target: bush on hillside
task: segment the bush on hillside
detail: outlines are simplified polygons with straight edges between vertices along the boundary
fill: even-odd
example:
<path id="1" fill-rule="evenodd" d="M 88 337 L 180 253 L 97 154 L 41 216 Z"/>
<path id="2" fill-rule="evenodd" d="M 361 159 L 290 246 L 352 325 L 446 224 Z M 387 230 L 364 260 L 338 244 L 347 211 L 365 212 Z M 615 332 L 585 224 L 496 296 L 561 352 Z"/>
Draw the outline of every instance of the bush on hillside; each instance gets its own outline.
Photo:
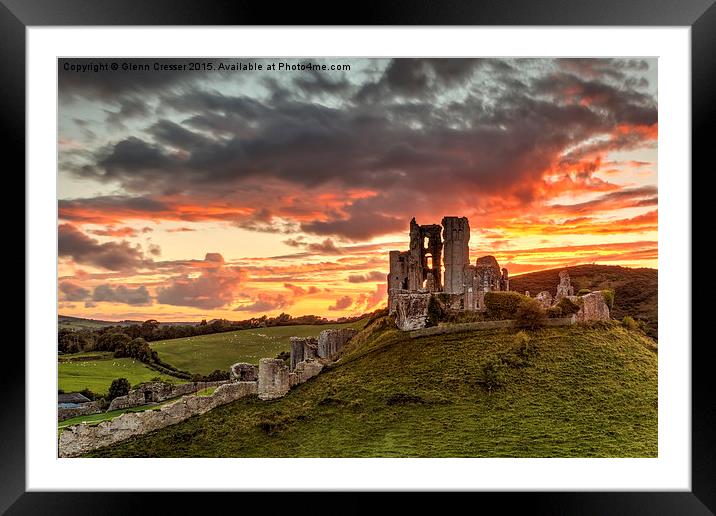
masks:
<path id="1" fill-rule="evenodd" d="M 519 305 L 515 314 L 515 318 L 519 327 L 530 329 L 537 329 L 542 327 L 545 325 L 547 318 L 547 314 L 541 303 L 535 299 L 524 299 Z"/>
<path id="2" fill-rule="evenodd" d="M 532 356 L 536 353 L 536 349 L 532 343 L 531 345 L 531 338 L 526 332 L 521 330 L 514 335 L 513 340 L 513 351 L 519 356 L 526 358 L 528 358 Z"/>
<path id="3" fill-rule="evenodd" d="M 530 336 L 524 331 L 521 330 L 512 337 L 513 344 L 509 352 L 500 355 L 501 360 L 510 367 L 526 367 L 530 365 L 532 359 L 537 353 L 537 349 L 531 342 Z"/>
<path id="4" fill-rule="evenodd" d="M 486 292 L 484 296 L 484 300 L 487 310 L 487 314 L 490 319 L 511 319 L 515 317 L 521 302 L 531 299 L 527 296 L 514 292 L 509 291 L 507 292 Z"/>
<path id="5" fill-rule="evenodd" d="M 591 290 L 587 288 L 582 288 L 577 292 L 577 296 L 580 296 L 585 295 L 591 293 Z"/>
<path id="6" fill-rule="evenodd" d="M 553 306 L 546 309 L 546 313 L 549 319 L 550 318 L 559 318 L 563 317 L 563 314 L 561 308 L 557 306 Z"/>
<path id="7" fill-rule="evenodd" d="M 554 306 L 548 310 L 548 315 L 551 317 L 568 317 L 578 312 L 581 306 L 577 303 L 568 298 L 564 297 Z"/>
<path id="8" fill-rule="evenodd" d="M 108 395 L 108 399 L 112 400 L 118 397 L 127 395 L 131 388 L 129 381 L 125 378 L 118 378 L 113 380 L 109 388 Z"/>
<path id="9" fill-rule="evenodd" d="M 230 379 L 230 375 L 229 371 L 225 371 L 217 369 L 207 375 L 204 375 L 196 373 L 191 376 L 191 381 L 195 383 L 200 382 L 210 382 L 228 380 Z"/>
<path id="10" fill-rule="evenodd" d="M 491 357 L 481 364 L 481 384 L 486 387 L 489 392 L 498 387 L 503 385 L 506 381 L 507 377 L 508 366 L 499 357 Z"/>
<path id="11" fill-rule="evenodd" d="M 611 310 L 612 310 L 614 301 L 615 294 L 614 290 L 610 289 L 606 289 L 601 291 L 605 302 L 609 308 Z"/>
<path id="12" fill-rule="evenodd" d="M 634 318 L 626 314 L 622 320 L 622 326 L 623 326 L 628 330 L 637 331 L 641 330 L 641 327 L 638 322 L 634 320 Z"/>

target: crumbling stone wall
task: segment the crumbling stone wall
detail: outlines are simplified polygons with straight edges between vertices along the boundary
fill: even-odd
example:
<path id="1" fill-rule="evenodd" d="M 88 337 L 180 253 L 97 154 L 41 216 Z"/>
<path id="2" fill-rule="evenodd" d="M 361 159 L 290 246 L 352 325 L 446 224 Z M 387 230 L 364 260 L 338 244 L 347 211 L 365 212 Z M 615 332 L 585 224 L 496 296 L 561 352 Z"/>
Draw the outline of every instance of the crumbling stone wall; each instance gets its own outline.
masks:
<path id="1" fill-rule="evenodd" d="M 465 266 L 469 265 L 469 249 L 470 229 L 467 217 L 445 217 L 442 219 L 444 248 L 444 262 L 445 266 L 444 277 L 444 292 L 450 294 L 460 294 L 464 292 L 465 283 L 464 272 Z"/>
<path id="2" fill-rule="evenodd" d="M 397 327 L 405 331 L 410 330 L 414 330 L 425 327 L 428 310 L 429 301 L 432 294 L 428 292 L 400 292 L 397 296 L 395 320 Z"/>
<path id="3" fill-rule="evenodd" d="M 505 291 L 509 289 L 508 271 L 504 268 L 500 269 L 499 265 L 495 257 L 488 255 L 477 259 L 475 265 L 466 265 L 464 271 L 464 310 L 482 311 L 485 310 L 484 296 L 486 292 L 495 291 Z"/>
<path id="4" fill-rule="evenodd" d="M 422 290 L 429 274 L 432 273 L 433 281 L 433 291 L 442 291 L 441 275 L 442 249 L 443 245 L 441 238 L 442 227 L 436 224 L 426 225 L 418 225 L 413 217 L 410 223 L 410 254 L 408 284 L 408 290 Z"/>
<path id="5" fill-rule="evenodd" d="M 410 222 L 410 251 L 389 251 L 389 270 L 387 277 L 388 313 L 397 319 L 399 326 L 422 327 L 421 312 L 418 306 L 423 300 L 406 298 L 404 294 L 435 293 L 463 296 L 452 310 L 485 310 L 484 293 L 491 291 L 508 291 L 510 287 L 508 270 L 500 267 L 494 256 L 485 256 L 477 259 L 474 266 L 469 263 L 469 250 L 470 228 L 468 219 L 464 217 L 445 216 L 440 225 L 418 225 L 414 217 Z M 441 260 L 445 265 L 444 275 L 441 279 Z"/>
<path id="6" fill-rule="evenodd" d="M 553 300 L 551 293 L 548 291 L 542 291 L 535 296 L 535 299 L 541 303 L 544 308 L 548 308 L 552 306 Z"/>
<path id="7" fill-rule="evenodd" d="M 59 457 L 74 457 L 102 447 L 116 443 L 137 435 L 143 434 L 178 423 L 195 415 L 202 414 L 216 407 L 256 393 L 258 389 L 257 382 L 232 382 L 219 386 L 211 396 L 184 396 L 180 400 L 163 406 L 157 409 L 134 413 L 128 412 L 108 421 L 104 421 L 96 425 L 84 423 L 65 428 L 59 438 Z"/>
<path id="8" fill-rule="evenodd" d="M 569 274 L 567 270 L 562 270 L 559 274 L 559 281 L 555 298 L 555 302 L 559 302 L 563 297 L 574 296 L 574 291 L 570 278 Z"/>
<path id="9" fill-rule="evenodd" d="M 128 394 L 123 396 L 118 397 L 112 400 L 108 408 L 108 411 L 116 410 L 133 407 L 144 405 L 151 402 L 150 400 L 146 400 L 144 391 L 140 389 L 133 389 L 135 390 L 130 390 Z"/>
<path id="10" fill-rule="evenodd" d="M 232 380 L 237 381 L 258 381 L 258 366 L 252 364 L 246 363 L 234 363 L 230 368 L 230 375 Z"/>
<path id="11" fill-rule="evenodd" d="M 316 360 L 311 359 L 306 361 L 300 362 L 297 366 L 294 372 L 297 376 L 296 383 L 297 384 L 303 383 L 312 378 L 318 375 L 322 370 L 324 366 L 320 362 Z"/>
<path id="12" fill-rule="evenodd" d="M 318 339 L 315 337 L 290 337 L 290 371 L 295 368 L 296 364 L 304 360 L 317 357 L 318 347 Z"/>
<path id="13" fill-rule="evenodd" d="M 262 358 L 259 362 L 258 394 L 260 399 L 265 400 L 279 398 L 285 395 L 290 389 L 289 374 L 289 369 L 281 359 Z"/>
<path id="14" fill-rule="evenodd" d="M 140 406 L 150 403 L 161 402 L 173 398 L 189 394 L 211 387 L 216 387 L 228 383 L 228 381 L 216 381 L 212 382 L 192 382 L 175 385 L 162 382 L 151 382 L 143 384 L 136 389 L 131 390 L 127 395 L 115 398 L 110 404 L 107 411 L 116 410 Z"/>
<path id="15" fill-rule="evenodd" d="M 358 333 L 358 330 L 350 328 L 343 328 L 341 329 L 333 329 L 323 330 L 319 335 L 317 343 L 317 356 L 320 358 L 329 358 L 335 355 L 341 351 L 346 343 L 355 335 Z"/>
<path id="16" fill-rule="evenodd" d="M 580 309 L 575 315 L 576 322 L 603 321 L 610 320 L 610 311 L 605 299 L 602 291 L 597 291 L 577 297 L 571 297 L 569 298 L 580 305 Z"/>
<path id="17" fill-rule="evenodd" d="M 98 400 L 90 402 L 84 403 L 77 407 L 58 407 L 58 421 L 63 421 L 74 417 L 95 414 L 103 412 L 106 402 L 102 400 Z"/>
<path id="18" fill-rule="evenodd" d="M 389 273 L 387 276 L 387 285 L 389 299 L 388 303 L 390 312 L 394 312 L 394 298 L 390 293 L 394 291 L 407 290 L 408 287 L 410 251 L 399 251 L 395 250 L 389 252 Z"/>

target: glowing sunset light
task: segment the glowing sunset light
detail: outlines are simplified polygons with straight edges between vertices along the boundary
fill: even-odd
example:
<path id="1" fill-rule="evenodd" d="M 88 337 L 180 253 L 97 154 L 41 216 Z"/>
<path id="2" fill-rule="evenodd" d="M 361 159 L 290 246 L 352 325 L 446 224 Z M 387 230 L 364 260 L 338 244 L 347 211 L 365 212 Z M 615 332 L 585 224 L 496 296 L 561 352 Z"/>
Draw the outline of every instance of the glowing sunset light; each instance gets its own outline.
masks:
<path id="1" fill-rule="evenodd" d="M 657 268 L 658 256 L 657 64 L 655 59 L 347 59 L 351 71 L 301 72 L 290 74 L 134 73 L 115 71 L 82 74 L 59 71 L 58 311 L 62 314 L 110 320 L 155 318 L 159 320 L 242 319 L 265 314 L 319 315 L 332 318 L 363 313 L 385 306 L 389 250 L 407 248 L 409 220 L 414 217 L 422 224 L 439 224 L 443 216 L 467 216 L 471 223 L 470 256 L 492 255 L 513 274 L 588 263 Z"/>

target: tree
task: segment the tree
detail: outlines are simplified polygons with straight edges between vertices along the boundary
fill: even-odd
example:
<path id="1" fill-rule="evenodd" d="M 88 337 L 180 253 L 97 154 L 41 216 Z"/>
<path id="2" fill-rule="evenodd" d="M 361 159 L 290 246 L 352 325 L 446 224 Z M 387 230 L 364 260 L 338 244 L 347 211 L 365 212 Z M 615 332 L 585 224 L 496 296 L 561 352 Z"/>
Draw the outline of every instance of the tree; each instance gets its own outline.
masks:
<path id="1" fill-rule="evenodd" d="M 113 380 L 109 388 L 108 395 L 108 399 L 112 400 L 118 397 L 127 395 L 131 387 L 129 381 L 125 378 L 118 378 Z"/>
<path id="2" fill-rule="evenodd" d="M 529 298 L 522 301 L 518 306 L 515 316 L 518 326 L 529 329 L 536 329 L 544 326 L 547 319 L 547 313 L 538 300 Z"/>
<path id="3" fill-rule="evenodd" d="M 155 331 L 159 326 L 159 321 L 152 319 L 143 322 L 140 328 L 140 333 L 142 337 L 146 340 L 151 340 L 152 337 Z"/>

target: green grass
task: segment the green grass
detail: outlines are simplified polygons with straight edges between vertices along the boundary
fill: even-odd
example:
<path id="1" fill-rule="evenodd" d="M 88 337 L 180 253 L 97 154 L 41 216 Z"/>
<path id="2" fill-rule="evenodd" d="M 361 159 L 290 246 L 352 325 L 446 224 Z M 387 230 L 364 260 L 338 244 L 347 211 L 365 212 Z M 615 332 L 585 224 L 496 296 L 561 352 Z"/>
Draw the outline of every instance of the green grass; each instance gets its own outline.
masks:
<path id="1" fill-rule="evenodd" d="M 326 325 L 306 325 L 286 326 L 252 329 L 152 342 L 151 347 L 159 353 L 160 359 L 182 370 L 193 373 L 208 374 L 217 369 L 226 370 L 234 363 L 243 362 L 258 364 L 260 358 L 273 358 L 282 351 L 289 351 L 290 347 L 289 340 L 290 336 L 316 336 L 325 329 L 350 327 L 361 328 L 365 321 L 360 320 L 354 323 Z"/>
<path id="2" fill-rule="evenodd" d="M 207 396 L 212 396 L 215 391 L 216 391 L 216 387 L 209 387 L 207 388 L 206 388 L 196 392 L 197 397 L 198 396 L 204 396 L 209 397 Z"/>
<path id="3" fill-rule="evenodd" d="M 141 412 L 160 408 L 164 404 L 176 401 L 176 398 L 170 399 L 161 403 L 157 403 L 140 406 L 121 409 L 89 415 L 78 416 L 64 420 L 58 423 L 58 431 L 68 426 L 79 424 L 85 422 L 89 424 L 97 424 L 103 421 L 112 419 L 124 413 L 131 412 Z"/>
<path id="4" fill-rule="evenodd" d="M 113 379 L 124 377 L 134 386 L 140 383 L 150 381 L 157 376 L 163 380 L 175 383 L 181 383 L 179 379 L 161 374 L 151 369 L 136 359 L 128 358 L 115 358 L 111 356 L 98 360 L 58 362 L 58 374 L 59 388 L 65 392 L 76 392 L 87 388 L 98 394 L 106 394 Z"/>
<path id="5" fill-rule="evenodd" d="M 563 327 L 527 332 L 535 352 L 527 359 L 519 356 L 514 330 L 494 330 L 411 339 L 395 329 L 365 330 L 348 345 L 343 359 L 317 377 L 296 388 L 282 399 L 265 402 L 252 395 L 181 423 L 89 454 L 102 457 L 657 457 L 657 353 L 652 340 L 616 325 L 597 327 Z M 507 366 L 503 385 L 489 392 L 483 383 L 482 364 L 494 357 L 504 357 L 511 365 Z"/>

